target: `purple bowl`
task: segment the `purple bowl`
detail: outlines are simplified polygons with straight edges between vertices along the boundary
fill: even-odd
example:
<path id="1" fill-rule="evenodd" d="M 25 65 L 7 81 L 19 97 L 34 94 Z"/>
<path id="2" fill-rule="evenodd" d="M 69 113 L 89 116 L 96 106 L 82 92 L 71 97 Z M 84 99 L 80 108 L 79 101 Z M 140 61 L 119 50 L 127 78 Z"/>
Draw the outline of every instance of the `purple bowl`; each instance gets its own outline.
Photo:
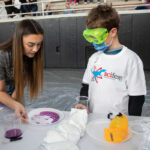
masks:
<path id="1" fill-rule="evenodd" d="M 13 138 L 17 138 L 21 136 L 22 135 L 22 131 L 20 129 L 14 128 L 16 129 L 11 129 L 6 131 L 5 133 L 5 137 L 10 139 Z"/>

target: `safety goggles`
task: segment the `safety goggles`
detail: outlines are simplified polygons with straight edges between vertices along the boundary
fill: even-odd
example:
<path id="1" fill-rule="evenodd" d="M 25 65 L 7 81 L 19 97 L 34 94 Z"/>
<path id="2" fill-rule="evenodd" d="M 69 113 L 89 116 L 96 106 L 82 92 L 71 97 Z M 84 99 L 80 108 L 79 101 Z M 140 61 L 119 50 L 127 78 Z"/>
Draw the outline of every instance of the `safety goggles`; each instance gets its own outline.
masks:
<path id="1" fill-rule="evenodd" d="M 83 31 L 83 35 L 86 40 L 91 43 L 100 44 L 105 42 L 108 36 L 108 30 L 105 28 L 95 28 L 93 29 L 87 29 Z"/>

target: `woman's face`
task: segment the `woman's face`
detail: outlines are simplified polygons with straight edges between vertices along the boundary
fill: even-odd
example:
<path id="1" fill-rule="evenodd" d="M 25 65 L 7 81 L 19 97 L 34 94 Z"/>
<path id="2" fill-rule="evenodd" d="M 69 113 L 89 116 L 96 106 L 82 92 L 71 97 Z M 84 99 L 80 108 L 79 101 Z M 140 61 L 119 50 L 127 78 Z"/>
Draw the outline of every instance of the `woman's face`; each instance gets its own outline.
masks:
<path id="1" fill-rule="evenodd" d="M 23 37 L 23 41 L 24 55 L 25 55 L 30 58 L 33 58 L 35 55 L 39 50 L 43 41 L 43 35 L 41 34 L 30 34 L 28 35 L 24 35 Z"/>

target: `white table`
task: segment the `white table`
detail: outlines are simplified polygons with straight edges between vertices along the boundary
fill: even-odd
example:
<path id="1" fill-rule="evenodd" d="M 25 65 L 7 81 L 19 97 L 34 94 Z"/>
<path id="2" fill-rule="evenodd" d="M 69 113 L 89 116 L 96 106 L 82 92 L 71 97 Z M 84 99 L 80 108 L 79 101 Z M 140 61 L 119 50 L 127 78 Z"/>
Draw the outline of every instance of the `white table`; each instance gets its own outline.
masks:
<path id="1" fill-rule="evenodd" d="M 25 125 L 24 124 L 25 129 L 23 135 L 23 139 L 18 141 L 10 142 L 6 144 L 4 144 L 0 143 L 0 150 L 38 150 L 39 148 L 40 142 L 42 141 L 46 134 L 48 130 L 49 130 L 56 126 L 54 125 L 53 125 L 49 127 L 42 126 L 44 127 L 36 127 L 29 124 Z M 90 138 L 86 132 L 85 134 L 80 140 L 77 146 L 78 146 L 80 150 L 137 150 L 138 148 L 138 142 L 135 146 L 135 144 L 133 144 L 132 139 L 127 141 L 123 143 L 117 144 L 103 144 L 99 142 L 95 142 L 91 137 Z M 98 118 L 100 118 L 100 116 L 94 114 L 90 114 L 89 117 L 88 121 L 94 120 Z M 138 119 L 142 118 L 140 117 L 129 117 L 129 120 Z M 66 119 L 68 116 L 69 112 L 64 112 Z M 0 112 L 0 116 L 4 115 L 1 110 Z M 0 124 L 3 124 L 3 122 L 0 122 Z M 150 118 L 146 118 L 148 119 L 150 120 Z M 1 127 L 0 130 L 2 130 Z M 145 118 L 147 117 L 143 117 Z"/>

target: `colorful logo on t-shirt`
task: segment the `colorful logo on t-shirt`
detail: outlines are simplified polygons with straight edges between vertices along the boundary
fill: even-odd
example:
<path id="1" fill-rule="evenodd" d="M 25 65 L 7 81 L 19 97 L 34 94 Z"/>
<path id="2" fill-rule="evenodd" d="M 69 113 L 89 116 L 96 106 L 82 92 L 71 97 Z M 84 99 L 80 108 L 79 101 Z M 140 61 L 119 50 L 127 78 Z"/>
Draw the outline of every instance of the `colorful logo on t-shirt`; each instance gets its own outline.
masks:
<path id="1" fill-rule="evenodd" d="M 102 69 L 102 67 L 101 67 L 97 69 L 96 70 L 96 65 L 95 67 L 94 65 L 93 70 L 91 70 L 92 74 L 93 74 L 92 79 L 92 81 L 96 81 L 96 83 L 98 83 L 98 79 L 103 79 L 103 77 L 106 78 L 115 80 L 122 81 L 122 76 L 117 75 L 116 73 L 110 72 L 106 72 L 106 69 Z"/>
<path id="2" fill-rule="evenodd" d="M 92 81 L 96 81 L 97 84 L 98 82 L 98 78 L 102 79 L 102 73 L 106 72 L 106 69 L 102 69 L 102 67 L 101 67 L 96 70 L 96 69 L 95 65 L 93 70 L 91 70 L 93 74 Z"/>

